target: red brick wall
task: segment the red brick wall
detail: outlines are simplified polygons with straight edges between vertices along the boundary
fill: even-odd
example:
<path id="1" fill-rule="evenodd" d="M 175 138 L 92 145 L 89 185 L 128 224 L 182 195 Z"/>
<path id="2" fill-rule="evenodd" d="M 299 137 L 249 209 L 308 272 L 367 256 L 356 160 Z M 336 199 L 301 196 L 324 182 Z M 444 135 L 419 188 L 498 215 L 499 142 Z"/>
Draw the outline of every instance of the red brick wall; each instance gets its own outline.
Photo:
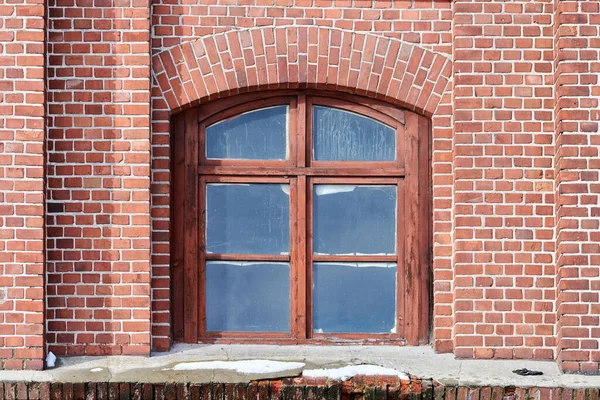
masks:
<path id="1" fill-rule="evenodd" d="M 437 350 L 468 358 L 521 358 L 558 359 L 564 370 L 599 373 L 600 213 L 598 205 L 598 126 L 600 19 L 599 1 L 545 0 L 533 1 L 433 0 L 207 0 L 199 1 L 95 0 L 0 0 L 0 359 L 3 368 L 41 368 L 44 346 L 60 355 L 149 353 L 150 347 L 164 351 L 171 345 L 169 216 L 170 212 L 170 116 L 182 109 L 239 92 L 264 88 L 313 87 L 378 97 L 432 117 L 433 223 L 433 312 L 432 341 Z M 44 154 L 46 158 L 46 204 L 44 208 Z M 46 308 L 44 312 L 44 264 L 46 273 Z M 44 74 L 48 99 L 44 106 Z"/>
<path id="2" fill-rule="evenodd" d="M 149 3 L 144 0 L 91 1 L 49 0 L 48 53 L 48 149 L 47 288 L 47 348 L 58 355 L 150 354 L 150 217 L 149 213 L 150 155 Z"/>
<path id="3" fill-rule="evenodd" d="M 196 2 L 175 1 L 157 1 L 153 2 L 152 25 L 153 34 L 152 43 L 153 51 L 157 52 L 199 37 L 232 30 L 245 29 L 262 26 L 290 26 L 295 25 L 331 27 L 356 32 L 373 32 L 387 36 L 397 38 L 409 43 L 418 44 L 433 51 L 450 54 L 452 45 L 451 28 L 452 13 L 450 0 L 314 0 L 212 0 Z"/>
<path id="4" fill-rule="evenodd" d="M 0 0 L 0 369 L 41 369 L 44 343 L 44 174 L 44 20 L 45 13 L 43 0 Z"/>
<path id="5" fill-rule="evenodd" d="M 503 2 L 461 1 L 454 2 L 454 158 L 454 252 L 455 318 L 454 335 L 455 353 L 458 357 L 493 358 L 524 358 L 553 359 L 555 342 L 554 237 L 553 148 L 553 2 L 548 0 Z"/>
<path id="6" fill-rule="evenodd" d="M 556 185 L 557 203 L 557 228 L 556 232 L 557 250 L 557 298 L 558 326 L 557 358 L 565 371 L 599 374 L 600 356 L 600 229 L 600 186 L 598 182 L 600 169 L 599 101 L 600 95 L 599 77 L 600 71 L 600 11 L 598 2 L 558 1 L 555 16 L 556 33 L 555 37 L 556 115 L 556 149 L 555 166 L 557 173 Z"/>

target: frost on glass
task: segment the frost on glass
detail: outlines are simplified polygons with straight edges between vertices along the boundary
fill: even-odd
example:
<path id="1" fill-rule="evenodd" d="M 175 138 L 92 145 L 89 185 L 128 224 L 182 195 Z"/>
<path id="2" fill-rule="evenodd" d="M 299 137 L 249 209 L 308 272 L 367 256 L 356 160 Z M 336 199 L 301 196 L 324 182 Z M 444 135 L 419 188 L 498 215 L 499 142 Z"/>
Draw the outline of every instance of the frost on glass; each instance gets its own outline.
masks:
<path id="1" fill-rule="evenodd" d="M 249 262 L 207 261 L 206 266 L 206 326 L 208 331 L 280 332 L 288 332 L 290 328 L 290 268 L 288 263 L 260 262 Z"/>
<path id="2" fill-rule="evenodd" d="M 313 263 L 313 331 L 317 333 L 395 333 L 396 329 L 395 319 L 396 311 L 396 283 L 397 265 L 393 263 L 326 263 Z"/>
<path id="3" fill-rule="evenodd" d="M 233 254 L 289 254 L 290 242 L 290 194 L 289 185 L 275 184 L 207 184 L 206 191 L 206 251 L 210 253 Z"/>
<path id="4" fill-rule="evenodd" d="M 314 217 L 313 244 L 314 252 L 318 254 L 396 254 L 396 203 L 397 191 L 395 185 L 314 185 Z"/>
<path id="5" fill-rule="evenodd" d="M 288 105 L 264 108 L 244 113 L 240 115 L 214 124 L 206 128 L 206 159 L 234 159 L 257 160 L 287 160 L 288 114 Z"/>
<path id="6" fill-rule="evenodd" d="M 394 129 L 373 119 L 350 112 L 329 107 L 313 106 L 313 132 L 314 160 L 341 161 L 394 161 L 396 152 L 396 137 Z"/>

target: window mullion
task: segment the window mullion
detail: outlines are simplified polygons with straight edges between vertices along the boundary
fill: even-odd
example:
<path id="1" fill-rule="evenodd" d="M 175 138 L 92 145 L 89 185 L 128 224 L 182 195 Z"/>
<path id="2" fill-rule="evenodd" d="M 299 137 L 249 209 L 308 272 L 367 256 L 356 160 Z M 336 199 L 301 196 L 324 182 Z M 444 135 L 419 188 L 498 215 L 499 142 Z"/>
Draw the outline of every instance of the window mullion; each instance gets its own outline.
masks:
<path id="1" fill-rule="evenodd" d="M 307 156 L 307 128 L 308 124 L 307 117 L 307 104 L 305 95 L 299 95 L 297 105 L 297 130 L 296 134 L 297 142 L 297 156 L 296 158 L 298 167 L 305 167 L 308 165 Z M 294 132 L 289 133 L 294 135 Z"/>
<path id="2" fill-rule="evenodd" d="M 296 279 L 293 280 L 293 290 L 296 289 L 296 307 L 295 324 L 297 337 L 303 339 L 307 337 L 308 328 L 307 325 L 307 288 L 310 287 L 307 283 L 307 271 L 308 267 L 307 250 L 307 181 L 306 176 L 301 175 L 296 178 L 296 200 L 291 207 L 295 208 L 295 217 L 292 223 L 292 228 L 295 232 L 296 236 L 292 247 L 294 250 L 292 260 L 296 274 Z"/>

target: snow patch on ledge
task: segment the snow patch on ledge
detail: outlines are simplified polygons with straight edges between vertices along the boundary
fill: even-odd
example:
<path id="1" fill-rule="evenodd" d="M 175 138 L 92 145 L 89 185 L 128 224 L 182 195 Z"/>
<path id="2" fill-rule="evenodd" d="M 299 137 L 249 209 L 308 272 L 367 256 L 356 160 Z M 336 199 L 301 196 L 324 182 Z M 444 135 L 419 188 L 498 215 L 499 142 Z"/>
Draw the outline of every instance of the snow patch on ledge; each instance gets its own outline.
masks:
<path id="1" fill-rule="evenodd" d="M 339 380 L 344 381 L 352 377 L 359 375 L 371 375 L 392 376 L 396 376 L 403 380 L 409 380 L 409 378 L 406 374 L 396 370 L 375 365 L 352 365 L 333 369 L 321 369 L 303 370 L 303 376 L 308 377 L 326 377 L 333 380 Z"/>
<path id="2" fill-rule="evenodd" d="M 176 371 L 189 370 L 234 370 L 238 373 L 243 374 L 254 374 L 277 373 L 303 368 L 306 364 L 298 362 L 283 362 L 267 360 L 245 360 L 241 361 L 220 361 L 198 362 L 188 362 L 176 364 L 172 369 Z"/>

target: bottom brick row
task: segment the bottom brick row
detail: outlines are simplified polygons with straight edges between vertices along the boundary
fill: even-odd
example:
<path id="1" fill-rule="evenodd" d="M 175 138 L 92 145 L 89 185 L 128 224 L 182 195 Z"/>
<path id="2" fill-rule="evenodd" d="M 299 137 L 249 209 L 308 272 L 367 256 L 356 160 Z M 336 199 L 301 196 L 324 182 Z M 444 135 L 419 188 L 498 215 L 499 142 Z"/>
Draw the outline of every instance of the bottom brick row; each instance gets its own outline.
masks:
<path id="1" fill-rule="evenodd" d="M 64 399 L 85 400 L 166 399 L 232 400 L 237 399 L 376 399 L 391 399 L 472 400 L 558 400 L 599 400 L 599 389 L 533 388 L 503 387 L 467 387 L 445 386 L 436 382 L 417 380 L 391 382 L 385 379 L 355 378 L 342 383 L 334 382 L 309 384 L 301 379 L 268 380 L 249 383 L 206 383 L 202 384 L 174 383 L 66 383 L 59 382 L 47 383 L 0 383 L 0 400 L 9 399 Z"/>

